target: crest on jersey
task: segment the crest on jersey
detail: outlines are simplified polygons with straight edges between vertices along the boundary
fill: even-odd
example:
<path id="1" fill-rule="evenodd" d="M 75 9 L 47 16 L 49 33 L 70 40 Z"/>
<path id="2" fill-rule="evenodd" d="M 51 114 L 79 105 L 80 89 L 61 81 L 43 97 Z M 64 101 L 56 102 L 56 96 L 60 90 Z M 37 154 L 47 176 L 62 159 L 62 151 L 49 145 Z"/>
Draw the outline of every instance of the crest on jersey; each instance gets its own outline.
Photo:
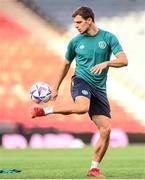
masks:
<path id="1" fill-rule="evenodd" d="M 106 45 L 107 45 L 105 41 L 99 41 L 98 44 L 101 49 L 105 49 Z"/>

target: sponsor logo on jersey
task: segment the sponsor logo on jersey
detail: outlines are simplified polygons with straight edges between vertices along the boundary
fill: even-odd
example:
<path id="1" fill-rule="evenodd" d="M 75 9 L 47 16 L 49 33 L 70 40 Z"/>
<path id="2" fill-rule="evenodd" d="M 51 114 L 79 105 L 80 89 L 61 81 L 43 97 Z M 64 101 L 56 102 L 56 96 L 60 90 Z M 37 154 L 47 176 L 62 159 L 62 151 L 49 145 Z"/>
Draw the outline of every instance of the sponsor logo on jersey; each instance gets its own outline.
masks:
<path id="1" fill-rule="evenodd" d="M 106 45 L 107 45 L 105 41 L 99 41 L 98 44 L 101 49 L 105 49 Z"/>

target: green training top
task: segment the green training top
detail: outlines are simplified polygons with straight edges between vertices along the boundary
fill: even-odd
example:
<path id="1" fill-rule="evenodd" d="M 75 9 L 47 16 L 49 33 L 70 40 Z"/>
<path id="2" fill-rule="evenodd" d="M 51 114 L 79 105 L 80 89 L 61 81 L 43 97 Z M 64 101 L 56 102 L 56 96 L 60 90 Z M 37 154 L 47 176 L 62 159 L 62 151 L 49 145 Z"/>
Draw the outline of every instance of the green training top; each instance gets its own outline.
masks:
<path id="1" fill-rule="evenodd" d="M 94 36 L 90 36 L 85 34 L 80 34 L 76 36 L 69 42 L 65 56 L 66 60 L 71 62 L 75 57 L 76 63 L 75 75 L 82 78 L 87 82 L 93 87 L 101 91 L 106 91 L 106 85 L 108 68 L 104 69 L 101 74 L 97 74 L 91 73 L 90 69 L 97 64 L 98 64 L 105 61 L 109 61 L 110 59 L 111 53 L 116 54 L 119 52 L 123 51 L 121 46 L 116 36 L 111 33 L 110 32 L 99 29 L 99 31 Z"/>

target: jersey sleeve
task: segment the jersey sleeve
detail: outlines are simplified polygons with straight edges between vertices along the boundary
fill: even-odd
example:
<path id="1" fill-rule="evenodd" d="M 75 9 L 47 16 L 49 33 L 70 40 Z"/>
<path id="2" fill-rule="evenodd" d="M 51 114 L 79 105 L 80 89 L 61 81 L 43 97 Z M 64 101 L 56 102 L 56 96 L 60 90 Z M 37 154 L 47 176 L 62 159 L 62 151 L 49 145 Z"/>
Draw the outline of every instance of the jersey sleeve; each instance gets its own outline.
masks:
<path id="1" fill-rule="evenodd" d="M 110 40 L 110 44 L 111 50 L 113 54 L 116 54 L 123 51 L 123 49 L 116 36 L 112 34 L 111 33 Z"/>
<path id="2" fill-rule="evenodd" d="M 68 45 L 67 48 L 67 52 L 66 50 L 65 56 L 66 60 L 71 62 L 72 60 L 73 62 L 73 58 L 74 59 L 76 55 L 75 48 L 75 44 L 73 40 L 71 40 Z"/>

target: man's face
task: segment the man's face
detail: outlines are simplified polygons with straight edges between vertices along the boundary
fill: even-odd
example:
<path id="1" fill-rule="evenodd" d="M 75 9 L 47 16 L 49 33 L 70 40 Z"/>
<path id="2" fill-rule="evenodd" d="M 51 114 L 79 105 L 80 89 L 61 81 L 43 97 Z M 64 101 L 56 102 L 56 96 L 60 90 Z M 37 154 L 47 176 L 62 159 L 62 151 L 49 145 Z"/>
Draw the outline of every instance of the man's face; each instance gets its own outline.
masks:
<path id="1" fill-rule="evenodd" d="M 75 17 L 74 18 L 74 23 L 75 27 L 79 32 L 80 33 L 82 34 L 87 33 L 88 30 L 92 21 L 92 20 L 93 19 L 89 18 L 85 20 L 82 16 L 78 15 Z"/>

